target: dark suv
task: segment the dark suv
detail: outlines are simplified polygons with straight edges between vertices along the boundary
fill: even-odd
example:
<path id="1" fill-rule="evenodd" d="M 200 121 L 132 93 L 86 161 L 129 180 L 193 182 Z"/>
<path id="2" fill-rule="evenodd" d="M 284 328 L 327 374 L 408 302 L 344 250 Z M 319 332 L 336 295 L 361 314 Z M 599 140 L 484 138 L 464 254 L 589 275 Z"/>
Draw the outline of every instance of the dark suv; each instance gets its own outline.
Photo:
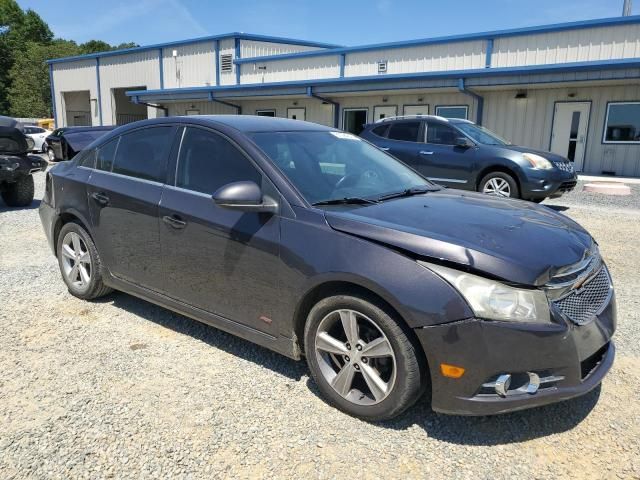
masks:
<path id="1" fill-rule="evenodd" d="M 495 195 L 518 198 L 539 202 L 548 197 L 557 197 L 572 190 L 578 181 L 571 161 L 558 155 L 511 144 L 491 131 L 468 120 L 426 116 L 389 117 L 373 124 L 366 125 L 361 136 L 405 163 L 436 183 L 453 188 L 472 190 Z"/>
<path id="2" fill-rule="evenodd" d="M 550 209 L 527 202 L 441 188 L 358 137 L 334 129 L 295 120 L 245 116 L 206 116 L 155 119 L 129 124 L 106 135 L 69 162 L 57 164 L 48 173 L 39 215 L 70 294 L 89 301 L 116 288 L 232 333 L 298 360 L 304 356 L 324 398 L 342 410 L 366 419 L 389 419 L 411 406 L 430 385 L 432 407 L 437 411 L 461 414 L 491 414 L 541 405 L 581 395 L 599 385 L 614 360 L 615 300 L 609 273 L 591 236 L 575 222 Z"/>

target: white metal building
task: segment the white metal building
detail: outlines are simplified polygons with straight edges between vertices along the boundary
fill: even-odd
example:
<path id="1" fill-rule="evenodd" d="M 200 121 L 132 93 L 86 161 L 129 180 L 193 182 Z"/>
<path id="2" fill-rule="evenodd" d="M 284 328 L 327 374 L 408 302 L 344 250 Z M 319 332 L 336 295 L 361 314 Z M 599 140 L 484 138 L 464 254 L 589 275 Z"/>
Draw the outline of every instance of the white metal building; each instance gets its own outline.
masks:
<path id="1" fill-rule="evenodd" d="M 49 61 L 56 126 L 109 125 L 166 115 L 214 114 L 255 114 L 288 117 L 335 126 L 357 133 L 363 124 L 391 115 L 427 113 L 453 117 L 463 116 L 482 124 L 517 144 L 556 152 L 572 159 L 578 171 L 640 177 L 640 15 L 543 26 L 353 47 L 236 33 Z"/>

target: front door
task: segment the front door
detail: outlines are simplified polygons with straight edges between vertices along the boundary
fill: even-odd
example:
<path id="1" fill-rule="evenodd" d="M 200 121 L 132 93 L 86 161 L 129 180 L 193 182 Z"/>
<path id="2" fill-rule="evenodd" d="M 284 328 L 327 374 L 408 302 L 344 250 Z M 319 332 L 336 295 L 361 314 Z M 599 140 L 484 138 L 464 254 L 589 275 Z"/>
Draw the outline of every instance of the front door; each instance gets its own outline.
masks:
<path id="1" fill-rule="evenodd" d="M 385 118 L 393 117 L 397 116 L 397 106 L 393 105 L 389 105 L 385 106 L 374 106 L 374 116 L 373 121 L 375 122 Z"/>
<path id="2" fill-rule="evenodd" d="M 300 120 L 304 121 L 305 119 L 305 108 L 288 108 L 287 111 L 287 116 L 289 119 Z"/>
<path id="3" fill-rule="evenodd" d="M 272 185 L 241 151 L 223 136 L 212 131 L 195 127 L 187 127 L 183 137 L 178 158 L 175 185 L 165 185 L 159 214 L 161 221 L 160 230 L 162 253 L 165 269 L 168 294 L 179 301 L 236 322 L 270 333 L 277 333 L 279 327 L 275 314 L 280 297 L 278 274 L 280 269 L 279 248 L 279 215 L 249 212 L 221 208 L 212 202 L 212 194 L 222 186 L 236 181 L 252 181 L 263 187 L 263 191 L 276 198 Z"/>
<path id="4" fill-rule="evenodd" d="M 551 151 L 567 158 L 574 163 L 575 168 L 578 172 L 582 170 L 586 145 L 587 130 L 589 121 L 590 107 L 590 102 L 559 102 L 555 105 L 551 143 Z"/>

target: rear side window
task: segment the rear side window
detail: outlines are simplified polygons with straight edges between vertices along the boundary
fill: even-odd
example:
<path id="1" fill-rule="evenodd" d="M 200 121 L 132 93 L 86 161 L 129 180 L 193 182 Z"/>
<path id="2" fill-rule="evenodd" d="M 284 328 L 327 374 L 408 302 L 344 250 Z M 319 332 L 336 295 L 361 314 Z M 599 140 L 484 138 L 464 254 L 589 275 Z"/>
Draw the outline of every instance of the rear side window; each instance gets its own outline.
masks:
<path id="1" fill-rule="evenodd" d="M 230 142 L 222 136 L 209 131 L 196 128 L 186 128 L 179 154 L 176 186 L 206 194 L 212 194 L 221 187 L 229 183 L 240 181 L 252 181 L 260 185 L 262 180 L 262 175 L 244 155 Z"/>
<path id="2" fill-rule="evenodd" d="M 166 164 L 173 137 L 174 128 L 170 126 L 161 126 L 141 129 L 122 136 L 118 146 L 112 172 L 151 181 L 164 182 L 166 177 Z"/>
<path id="3" fill-rule="evenodd" d="M 429 123 L 427 130 L 427 143 L 450 145 L 456 145 L 456 137 L 462 137 L 463 135 L 458 133 L 456 130 L 449 126 L 437 123 Z"/>
<path id="4" fill-rule="evenodd" d="M 89 168 L 94 168 L 95 164 L 96 153 L 96 149 L 87 150 L 83 151 L 75 157 L 75 162 L 76 160 L 78 166 L 81 166 Z"/>
<path id="5" fill-rule="evenodd" d="M 113 140 L 102 146 L 97 149 L 97 156 L 96 167 L 97 169 L 110 172 L 112 170 L 113 162 L 118 144 L 119 138 Z"/>
<path id="6" fill-rule="evenodd" d="M 418 141 L 418 136 L 420 128 L 420 121 L 411 122 L 397 122 L 392 124 L 389 129 L 387 136 L 390 139 L 403 141 L 416 142 Z"/>
<path id="7" fill-rule="evenodd" d="M 385 137 L 387 132 L 388 126 L 390 125 L 381 125 L 372 129 L 372 133 L 376 135 L 381 137 Z"/>

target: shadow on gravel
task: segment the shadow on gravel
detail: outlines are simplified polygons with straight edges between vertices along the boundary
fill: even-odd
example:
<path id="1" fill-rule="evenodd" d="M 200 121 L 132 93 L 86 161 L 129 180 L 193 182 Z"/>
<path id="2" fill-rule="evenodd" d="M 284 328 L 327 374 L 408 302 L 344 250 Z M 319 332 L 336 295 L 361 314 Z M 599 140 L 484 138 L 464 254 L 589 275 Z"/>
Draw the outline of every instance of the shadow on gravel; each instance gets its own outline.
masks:
<path id="1" fill-rule="evenodd" d="M 40 199 L 36 199 L 31 202 L 31 204 L 25 207 L 11 207 L 7 206 L 0 198 L 0 213 L 11 211 L 30 210 L 37 209 L 40 205 L 41 201 Z"/>
<path id="2" fill-rule="evenodd" d="M 560 212 L 564 211 L 569 210 L 569 207 L 565 206 L 557 205 L 546 205 L 547 207 L 556 211 Z"/>
<path id="3" fill-rule="evenodd" d="M 195 338 L 223 351 L 271 370 L 290 379 L 297 381 L 307 373 L 306 363 L 298 362 L 260 346 L 202 323 L 130 295 L 123 293 L 116 292 L 94 301 L 96 303 L 109 303 L 118 308 L 135 314 L 147 320 L 179 333 Z"/>
<path id="4" fill-rule="evenodd" d="M 434 413 L 430 408 L 428 398 L 422 398 L 417 404 L 398 419 L 378 424 L 387 428 L 403 430 L 415 425 L 422 427 L 430 437 L 446 442 L 461 445 L 488 446 L 518 443 L 567 431 L 572 429 L 585 419 L 598 402 L 601 390 L 600 386 L 581 397 L 551 405 L 501 415 L 476 417 L 446 415 Z"/>

